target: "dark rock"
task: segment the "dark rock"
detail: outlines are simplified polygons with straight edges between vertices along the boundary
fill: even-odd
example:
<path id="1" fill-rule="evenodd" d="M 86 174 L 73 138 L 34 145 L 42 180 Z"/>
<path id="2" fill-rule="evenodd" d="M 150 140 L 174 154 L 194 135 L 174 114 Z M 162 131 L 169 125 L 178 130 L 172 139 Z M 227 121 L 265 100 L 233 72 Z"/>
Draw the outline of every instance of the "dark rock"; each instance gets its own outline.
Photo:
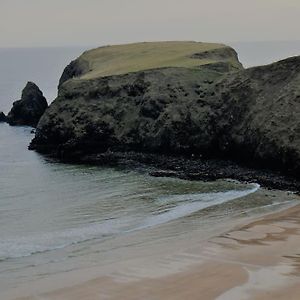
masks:
<path id="1" fill-rule="evenodd" d="M 26 125 L 34 127 L 37 125 L 41 117 L 44 113 L 48 106 L 47 102 L 43 94 L 38 87 L 38 86 L 31 82 L 28 82 L 26 86 L 23 90 L 21 100 L 15 101 L 12 108 L 7 117 L 7 121 L 10 125 L 14 126 L 19 125 Z"/>
<path id="2" fill-rule="evenodd" d="M 81 60 L 77 59 L 77 60 L 72 61 L 64 70 L 62 75 L 59 81 L 59 87 L 65 82 L 68 80 L 74 78 L 72 77 L 77 77 L 83 74 L 88 68 L 88 63 L 83 60 Z"/>
<path id="3" fill-rule="evenodd" d="M 114 166 L 134 169 L 138 171 L 147 172 L 152 176 L 157 177 L 174 177 L 186 180 L 191 180 L 212 181 L 220 179 L 228 178 L 247 183 L 258 183 L 265 188 L 284 190 L 296 192 L 300 192 L 300 184 L 299 180 L 289 176 L 281 174 L 280 172 L 262 168 L 258 169 L 249 167 L 240 163 L 236 163 L 231 160 L 223 159 L 204 159 L 198 156 L 189 157 L 178 155 L 174 156 L 161 154 L 134 152 L 116 152 L 108 151 L 103 153 L 91 154 L 87 154 L 75 157 L 67 156 L 65 162 L 67 162 L 89 164 L 114 167 Z"/>
<path id="4" fill-rule="evenodd" d="M 205 64 L 198 67 L 203 68 L 205 68 L 223 73 L 234 71 L 236 71 L 242 69 L 242 65 L 238 60 L 238 56 L 235 50 L 229 47 L 225 48 L 219 48 L 198 53 L 193 54 L 190 58 L 199 59 L 204 59 L 209 61 L 213 61 L 215 62 Z M 238 63 L 234 64 L 232 63 L 232 59 Z"/>
<path id="5" fill-rule="evenodd" d="M 192 54 L 191 57 L 195 59 L 215 60 L 220 61 L 230 61 L 233 57 L 238 63 L 238 57 L 237 53 L 234 49 L 230 47 L 225 47 L 227 48 L 220 48 L 212 49 L 198 53 Z"/>
<path id="6" fill-rule="evenodd" d="M 156 171 L 151 171 L 149 174 L 154 177 L 178 177 L 178 172 L 174 171 L 166 170 L 154 170 Z"/>
<path id="7" fill-rule="evenodd" d="M 30 145 L 32 149 L 41 150 L 45 146 L 55 151 L 64 149 L 64 155 L 74 150 L 84 152 L 97 152 L 110 150 L 129 150 L 159 152 L 168 152 L 179 153 L 192 152 L 200 146 L 203 150 L 205 146 L 213 138 L 211 125 L 214 115 L 205 99 L 202 106 L 197 105 L 196 100 L 198 96 L 195 91 L 195 87 L 198 83 L 205 89 L 210 89 L 213 82 L 220 78 L 220 74 L 210 70 L 195 70 L 183 68 L 165 68 L 89 80 L 69 80 L 63 84 L 59 90 L 58 98 L 51 105 L 40 121 L 35 138 Z M 168 87 L 167 83 L 173 88 Z"/>
<path id="8" fill-rule="evenodd" d="M 298 177 L 300 176 L 300 97 L 300 56 L 294 57 L 266 66 L 251 68 L 226 77 L 223 81 L 216 84 L 215 89 L 216 96 L 210 97 L 214 102 L 213 109 L 218 112 L 215 124 L 216 135 L 215 146 L 224 156 L 240 161 L 246 161 L 259 167 L 265 167 L 282 170 Z"/>
<path id="9" fill-rule="evenodd" d="M 7 120 L 7 119 L 4 113 L 2 112 L 0 112 L 0 124 L 2 122 L 6 122 Z"/>

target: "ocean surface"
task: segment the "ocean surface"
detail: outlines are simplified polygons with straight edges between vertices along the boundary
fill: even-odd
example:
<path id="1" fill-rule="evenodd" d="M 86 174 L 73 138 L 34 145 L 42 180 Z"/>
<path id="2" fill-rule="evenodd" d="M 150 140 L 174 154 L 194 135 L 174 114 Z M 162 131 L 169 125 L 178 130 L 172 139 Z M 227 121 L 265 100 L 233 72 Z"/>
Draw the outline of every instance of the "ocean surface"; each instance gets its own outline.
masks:
<path id="1" fill-rule="evenodd" d="M 225 219 L 244 213 L 251 214 L 253 210 L 278 204 L 271 201 L 259 203 L 244 203 L 242 197 L 257 191 L 260 187 L 255 184 L 243 184 L 227 180 L 212 182 L 193 182 L 168 178 L 154 178 L 149 176 L 146 170 L 134 170 L 60 164 L 26 149 L 33 136 L 29 127 L 11 127 L 5 124 L 0 124 L 0 296 L 3 289 L 34 278 L 68 270 L 89 257 L 94 257 L 93 263 L 97 261 L 97 256 L 101 251 L 101 247 L 94 251 L 93 245 L 103 243 L 108 240 L 116 242 L 105 244 L 105 251 L 123 246 L 117 242 L 119 237 L 172 223 L 185 224 L 191 219 L 193 225 L 188 230 L 201 226 L 205 229 Z M 8 112 L 14 100 L 18 100 L 22 89 L 29 80 L 38 83 L 50 103 L 56 97 L 58 80 L 65 66 L 85 49 L 79 48 L 70 48 L 0 49 L 0 111 Z M 267 63 L 293 55 L 300 54 L 300 42 L 283 43 L 252 43 L 231 44 L 238 50 L 241 61 L 247 67 Z M 183 225 L 175 232 L 168 232 L 169 236 L 188 229 Z M 162 238 L 158 230 L 152 239 Z"/>

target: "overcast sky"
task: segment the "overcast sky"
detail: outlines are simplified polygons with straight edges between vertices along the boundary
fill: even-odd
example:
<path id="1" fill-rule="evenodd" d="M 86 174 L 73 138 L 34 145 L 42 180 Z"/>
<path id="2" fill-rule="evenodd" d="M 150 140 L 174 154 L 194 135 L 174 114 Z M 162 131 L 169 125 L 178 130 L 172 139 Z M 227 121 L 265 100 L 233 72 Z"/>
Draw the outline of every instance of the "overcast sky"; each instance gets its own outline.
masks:
<path id="1" fill-rule="evenodd" d="M 87 45 L 99 45 L 141 41 L 166 40 L 190 40 L 223 42 L 246 41 L 268 41 L 299 40 L 300 18 L 300 0 L 0 0 L 0 47 L 17 47 Z"/>

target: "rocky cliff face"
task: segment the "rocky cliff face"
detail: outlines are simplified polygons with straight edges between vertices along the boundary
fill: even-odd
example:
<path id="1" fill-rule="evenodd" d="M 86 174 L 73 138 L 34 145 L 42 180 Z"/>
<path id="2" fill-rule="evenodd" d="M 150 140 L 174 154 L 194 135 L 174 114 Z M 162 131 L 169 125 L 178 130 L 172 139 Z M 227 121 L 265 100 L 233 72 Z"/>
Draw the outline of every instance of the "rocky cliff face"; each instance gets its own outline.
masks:
<path id="1" fill-rule="evenodd" d="M 20 100 L 14 102 L 11 110 L 7 116 L 6 120 L 9 124 L 14 126 L 17 125 L 26 125 L 35 127 L 48 106 L 47 102 L 45 98 L 40 90 L 37 85 L 29 81 L 22 92 L 22 96 Z"/>
<path id="2" fill-rule="evenodd" d="M 300 169 L 300 62 L 300 56 L 291 58 L 266 66 L 253 68 L 228 76 L 216 85 L 215 90 L 217 97 L 212 99 L 221 108 L 217 124 L 217 133 L 218 139 L 217 146 L 219 152 L 238 160 L 256 161 L 261 165 L 282 169 L 298 176 Z"/>
<path id="3" fill-rule="evenodd" d="M 77 77 L 81 77 L 80 76 L 88 71 L 89 65 L 84 59 L 79 58 L 79 59 L 73 61 L 65 68 L 61 77 L 59 81 L 59 87 L 65 82 L 70 79 Z"/>
<path id="4" fill-rule="evenodd" d="M 130 150 L 155 152 L 159 151 L 179 153 L 194 152 L 200 149 L 204 150 L 211 144 L 214 137 L 214 130 L 213 126 L 215 113 L 211 109 L 211 104 L 207 102 L 207 97 L 213 93 L 213 81 L 220 77 L 218 73 L 211 71 L 191 70 L 183 68 L 166 68 L 108 77 L 91 80 L 71 80 L 67 82 L 60 88 L 58 97 L 51 105 L 39 122 L 36 136 L 31 146 L 40 151 L 44 147 L 58 149 L 66 155 L 71 152 L 94 152 L 110 150 Z"/>
<path id="5" fill-rule="evenodd" d="M 30 147 L 42 152 L 47 152 L 60 158 L 82 160 L 86 154 L 108 151 L 129 151 L 150 152 L 174 154 L 191 154 L 204 156 L 223 157 L 278 169 L 298 176 L 300 169 L 300 104 L 300 57 L 291 58 L 271 65 L 244 70 L 239 65 L 234 55 L 228 60 L 230 50 L 217 48 L 192 54 L 202 60 L 211 61 L 194 67 L 170 67 L 147 70 L 103 77 L 98 75 L 86 79 L 84 74 L 79 78 L 68 79 L 60 87 L 58 97 L 42 117 L 38 125 L 36 135 Z"/>

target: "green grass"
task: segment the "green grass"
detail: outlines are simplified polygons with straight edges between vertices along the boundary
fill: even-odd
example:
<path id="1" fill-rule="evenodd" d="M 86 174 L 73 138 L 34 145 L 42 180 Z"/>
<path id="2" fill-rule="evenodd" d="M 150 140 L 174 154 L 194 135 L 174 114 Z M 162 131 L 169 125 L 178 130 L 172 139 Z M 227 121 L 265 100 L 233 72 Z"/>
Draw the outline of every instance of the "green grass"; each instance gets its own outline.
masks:
<path id="1" fill-rule="evenodd" d="M 212 43 L 184 42 L 149 42 L 145 43 L 140 43 L 123 45 L 109 46 L 102 47 L 85 52 L 79 59 L 88 62 L 89 68 L 81 78 L 85 79 L 89 79 L 106 76 L 123 74 L 133 72 L 157 68 L 170 67 L 177 67 L 196 68 L 197 66 L 215 62 L 216 61 L 205 59 L 200 59 L 190 58 L 193 54 L 221 48 L 228 48 L 225 45 Z M 233 57 L 231 62 L 234 66 L 239 64 Z"/>

